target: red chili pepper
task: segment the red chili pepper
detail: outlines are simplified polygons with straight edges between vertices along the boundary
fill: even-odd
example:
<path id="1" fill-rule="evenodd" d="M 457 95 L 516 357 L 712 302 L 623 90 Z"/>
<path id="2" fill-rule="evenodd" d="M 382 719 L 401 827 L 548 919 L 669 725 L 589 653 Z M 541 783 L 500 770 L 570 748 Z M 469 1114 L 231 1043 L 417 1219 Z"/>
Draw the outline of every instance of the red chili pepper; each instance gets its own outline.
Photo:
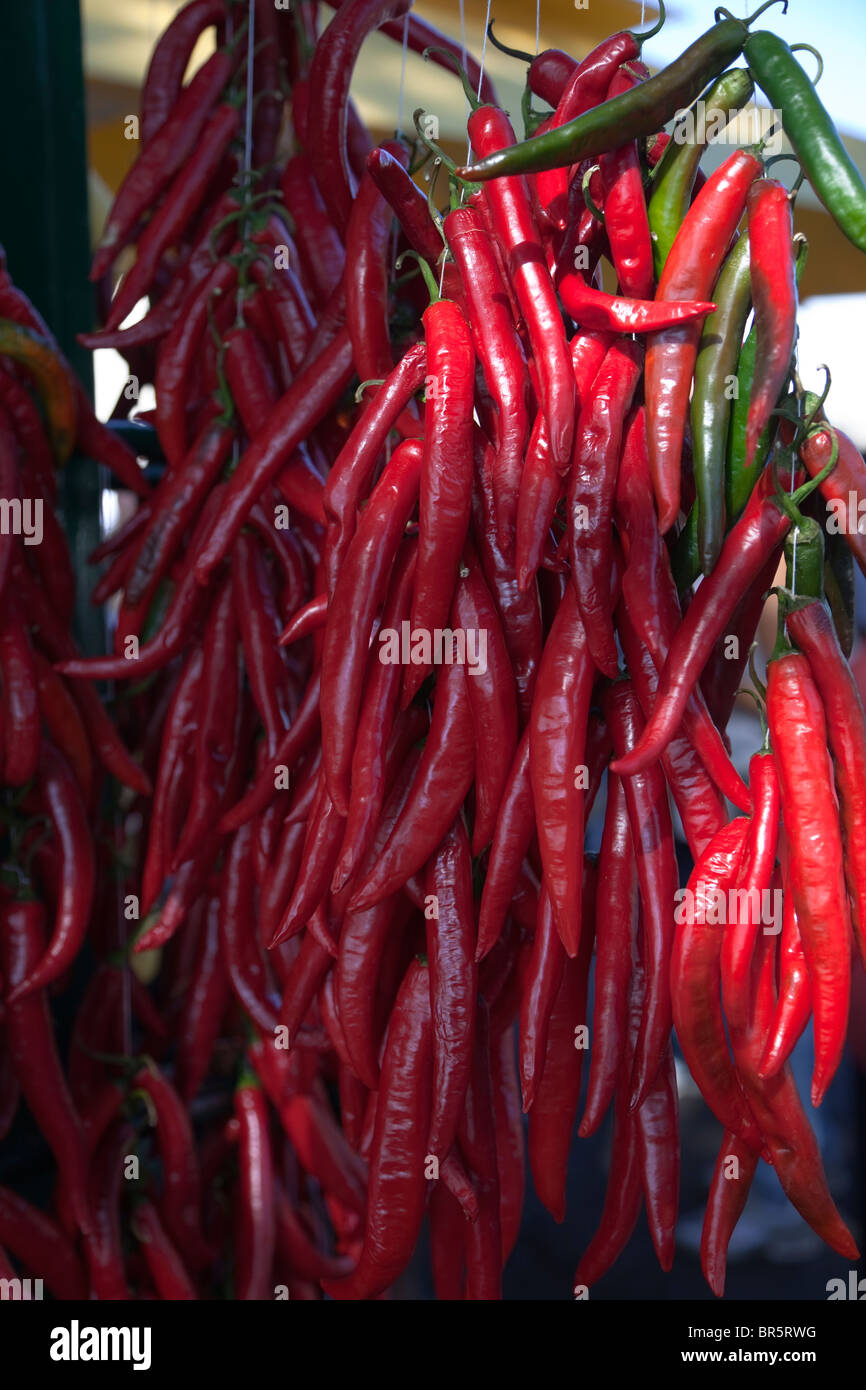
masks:
<path id="1" fill-rule="evenodd" d="M 857 446 L 841 430 L 828 428 L 810 433 L 800 449 L 800 458 L 812 479 L 822 472 L 832 457 L 834 445 L 839 449 L 835 465 L 819 486 L 828 508 L 828 527 L 843 535 L 861 570 L 866 574 L 866 529 L 863 525 L 863 512 L 862 501 L 866 496 L 866 464 Z"/>
<path id="2" fill-rule="evenodd" d="M 579 1101 L 585 1051 L 580 1034 L 587 1024 L 587 994 L 597 920 L 597 879 L 593 862 L 587 858 L 584 862 L 584 918 L 578 955 L 574 960 L 565 959 L 558 989 L 552 1002 L 541 1069 L 529 1114 L 529 1156 L 536 1194 L 557 1222 L 564 1220 L 566 1179 L 573 1127 Z"/>
<path id="3" fill-rule="evenodd" d="M 598 45 L 577 65 L 567 75 L 557 100 L 551 101 L 555 88 L 544 98 L 556 107 L 546 128 L 553 129 L 566 124 L 605 100 L 614 77 L 622 64 L 638 58 L 641 44 L 631 32 L 624 31 L 613 35 Z M 564 226 L 567 201 L 567 169 L 550 170 L 537 177 L 540 202 L 555 225 Z M 556 78 L 564 69 L 560 62 Z"/>
<path id="4" fill-rule="evenodd" d="M 352 911 L 371 906 L 399 888 L 427 861 L 453 822 L 473 779 L 475 767 L 474 735 L 464 668 L 458 665 L 444 665 L 438 671 L 430 731 L 403 813 L 373 867 L 353 895 L 349 905 Z"/>
<path id="5" fill-rule="evenodd" d="M 449 300 L 437 300 L 424 312 L 423 322 L 427 346 L 428 386 L 424 417 L 424 437 L 419 509 L 419 542 L 411 620 L 412 630 L 432 639 L 437 630 L 446 629 L 461 555 L 469 527 L 473 481 L 472 420 L 474 385 L 474 353 L 468 326 L 460 308 Z M 417 661 L 404 672 L 403 708 L 408 704 L 431 669 L 430 661 Z"/>
<path id="6" fill-rule="evenodd" d="M 642 300 L 609 294 L 590 285 L 579 270 L 566 269 L 564 273 L 557 275 L 557 288 L 565 310 L 582 330 L 590 330 L 632 333 L 648 333 L 687 323 L 713 312 L 715 305 L 709 301 L 686 301 L 669 303 L 652 300 Z"/>
<path id="7" fill-rule="evenodd" d="M 680 1146 L 678 1115 L 678 1095 L 672 1046 L 669 1044 L 657 1077 L 637 1111 L 637 1139 L 647 1217 L 655 1251 L 662 1270 L 669 1271 L 673 1263 L 679 1190 Z"/>
<path id="8" fill-rule="evenodd" d="M 178 1032 L 175 1062 L 178 1092 L 187 1106 L 199 1091 L 209 1069 L 214 1046 L 229 997 L 229 983 L 219 935 L 219 900 L 214 896 L 206 902 L 195 969 L 186 995 Z"/>
<path id="9" fill-rule="evenodd" d="M 638 1118 L 629 1103 L 629 1078 L 638 1030 L 643 999 L 643 974 L 638 968 L 633 971 L 629 1001 L 628 1024 L 628 1043 L 615 1103 L 612 1145 L 605 1201 L 599 1226 L 580 1260 L 573 1281 L 576 1294 L 597 1282 L 610 1267 L 628 1243 L 639 1216 L 642 1196 L 642 1179 L 638 1135 Z"/>
<path id="10" fill-rule="evenodd" d="M 540 565 L 557 504 L 562 491 L 561 470 L 556 467 L 550 447 L 550 441 L 543 413 L 539 412 L 536 418 L 520 484 L 517 524 L 516 570 L 520 589 L 526 590 Z M 572 341 L 570 350 L 579 408 L 588 404 L 592 386 L 612 340 L 607 334 L 580 333 Z"/>
<path id="11" fill-rule="evenodd" d="M 769 662 L 767 708 L 771 740 L 779 776 L 783 820 L 790 853 L 790 880 L 812 985 L 815 1047 L 815 1061 L 812 1084 L 812 1103 L 818 1106 L 838 1066 L 844 1046 L 850 995 L 850 919 L 832 764 L 827 747 L 827 725 L 823 707 L 805 655 L 790 653 Z"/>
<path id="12" fill-rule="evenodd" d="M 366 1164 L 349 1146 L 329 1107 L 320 1097 L 314 1093 L 285 1096 L 277 1102 L 271 1094 L 287 1136 L 297 1153 L 304 1170 L 319 1181 L 325 1193 L 333 1196 L 354 1215 L 363 1217 L 367 1206 L 365 1187 L 367 1176 Z"/>
<path id="13" fill-rule="evenodd" d="M 554 465 L 563 471 L 569 463 L 575 424 L 575 400 L 566 339 L 554 289 L 534 221 L 526 181 L 521 175 L 491 181 L 484 189 L 496 235 L 507 258 L 509 275 L 525 322 L 539 375 L 541 404 L 547 423 Z M 493 107 L 484 106 L 472 112 L 467 126 L 475 155 L 482 159 L 495 151 L 514 144 L 514 135 L 507 115 Z"/>
<path id="14" fill-rule="evenodd" d="M 516 685 L 521 725 L 525 725 L 529 715 L 542 648 L 542 623 L 537 585 L 521 590 L 514 566 L 505 552 L 496 533 L 494 517 L 495 512 L 491 470 L 487 469 L 481 451 L 477 449 L 475 465 L 476 485 L 473 490 L 472 515 L 472 539 L 476 547 L 488 585 L 498 607 Z"/>
<path id="15" fill-rule="evenodd" d="M 757 574 L 763 570 L 769 554 L 774 553 L 790 527 L 790 518 L 777 503 L 773 493 L 772 469 L 763 474 L 741 518 L 729 533 L 714 571 L 698 588 L 685 617 L 671 644 L 660 679 L 658 695 L 639 745 L 632 754 L 614 763 L 614 770 L 623 774 L 631 774 L 646 767 L 659 756 L 682 719 L 689 697 L 718 639 L 723 633 L 740 596 Z"/>
<path id="16" fill-rule="evenodd" d="M 318 358 L 300 373 L 278 403 L 261 432 L 245 452 L 227 488 L 218 519 L 214 523 L 195 563 L 195 576 L 199 585 L 208 584 L 211 575 L 227 554 L 256 500 L 279 474 L 296 447 L 332 408 L 350 381 L 352 373 L 351 348 L 347 332 L 344 328 Z"/>
<path id="17" fill-rule="evenodd" d="M 126 1158 L 135 1150 L 136 1136 L 132 1126 L 117 1121 L 109 1130 L 92 1157 L 88 1185 L 88 1196 L 93 1216 L 92 1225 L 85 1238 L 85 1250 L 92 1293 L 100 1300 L 125 1301 L 132 1298 L 126 1277 L 121 1229 L 121 1206 Z"/>
<path id="18" fill-rule="evenodd" d="M 20 450 L 44 498 L 53 505 L 56 495 L 56 472 L 54 459 L 38 407 L 26 386 L 8 371 L 0 367 L 0 401 Z M 7 498 L 15 494 L 11 479 L 18 474 L 14 451 L 9 450 L 7 434 L 4 429 L 4 438 L 2 495 Z"/>
<path id="19" fill-rule="evenodd" d="M 132 1217 L 131 1228 L 141 1248 L 145 1262 L 159 1296 L 164 1300 L 179 1301 L 189 1301 L 198 1299 L 194 1286 L 178 1252 L 164 1229 L 156 1208 L 149 1200 L 138 1202 Z"/>
<path id="20" fill-rule="evenodd" d="M 130 234 L 143 215 L 151 211 L 175 175 L 182 170 L 185 178 L 192 162 L 191 157 L 207 137 L 205 126 L 214 107 L 231 76 L 232 60 L 225 52 L 215 52 L 199 69 L 188 85 L 180 92 L 155 138 L 153 130 L 144 137 L 144 148 L 126 176 L 114 200 L 94 256 L 90 277 L 93 282 L 102 279 L 130 238 Z"/>
<path id="21" fill-rule="evenodd" d="M 325 302 L 338 285 L 342 277 L 346 258 L 339 234 L 328 216 L 316 183 L 313 163 L 306 154 L 297 153 L 287 161 L 282 175 L 281 186 L 285 206 L 292 211 L 296 242 L 306 278 L 312 285 L 321 303 Z"/>
<path id="22" fill-rule="evenodd" d="M 809 603 L 800 607 L 794 604 L 787 616 L 787 629 L 797 646 L 808 659 L 810 671 L 824 705 L 830 749 L 834 763 L 836 791 L 838 795 L 845 860 L 845 874 L 850 899 L 852 922 L 861 957 L 866 962 L 866 847 L 863 842 L 862 829 L 866 816 L 866 735 L 863 710 L 856 683 L 839 645 L 831 617 L 823 603 Z"/>
<path id="23" fill-rule="evenodd" d="M 478 971 L 474 960 L 475 928 L 471 857 L 466 831 L 458 817 L 430 863 L 427 874 L 428 907 L 425 911 L 433 1035 L 433 1104 L 427 1150 L 443 1161 L 455 1138 L 469 1082 L 472 1065 Z"/>
<path id="24" fill-rule="evenodd" d="M 312 677 L 293 721 L 274 752 L 272 760 L 265 759 L 251 786 L 242 798 L 229 810 L 224 811 L 216 829 L 221 834 L 230 833 L 265 809 L 275 794 L 275 776 L 282 778 L 284 770 L 289 773 L 316 736 L 319 720 L 320 677 L 318 673 Z"/>
<path id="25" fill-rule="evenodd" d="M 371 1299 L 385 1291 L 405 1268 L 411 1256 L 422 1221 L 426 1197 L 425 1158 L 431 1111 L 432 1069 L 432 1036 L 428 971 L 417 959 L 411 963 L 394 1006 L 384 1054 L 370 1163 L 368 1211 L 363 1248 L 356 1270 L 344 1280 L 323 1280 L 324 1292 L 337 1299 Z"/>
<path id="26" fill-rule="evenodd" d="M 751 961 L 756 936 L 760 929 L 771 930 L 776 915 L 767 916 L 768 901 L 772 904 L 771 893 L 779 829 L 780 792 L 775 760 L 771 751 L 754 754 L 750 762 L 749 781 L 753 807 L 750 829 L 737 886 L 737 907 L 728 917 L 721 950 L 721 980 L 725 1014 L 730 1025 L 742 1028 L 746 1022 Z"/>
<path id="27" fill-rule="evenodd" d="M 528 849 L 535 827 L 530 770 L 530 732 L 526 728 L 517 749 L 500 800 L 493 840 L 487 865 L 478 921 L 477 961 L 484 959 L 499 939 L 519 875 L 521 865 Z"/>
<path id="28" fill-rule="evenodd" d="M 788 1059 L 796 1043 L 808 1024 L 812 1011 L 812 992 L 803 942 L 800 934 L 794 897 L 790 884 L 790 869 L 787 853 L 782 853 L 783 891 L 783 917 L 780 943 L 779 996 L 763 1055 L 758 1070 L 762 1078 L 774 1076 Z"/>
<path id="29" fill-rule="evenodd" d="M 203 1238 L 201 1226 L 201 1181 L 199 1163 L 191 1124 L 185 1106 L 173 1086 L 153 1062 L 139 1069 L 133 1080 L 134 1088 L 145 1093 L 153 1107 L 156 1126 L 156 1139 L 163 1167 L 163 1187 L 159 1205 L 159 1211 L 167 1232 L 191 1270 L 196 1271 L 210 1263 L 213 1255 Z"/>
<path id="30" fill-rule="evenodd" d="M 379 146 L 367 155 L 366 170 L 396 218 L 411 247 L 420 255 L 432 263 L 437 262 L 443 249 L 441 236 L 430 214 L 426 198 L 407 171 L 405 158 L 400 158 L 388 144 Z"/>
<path id="31" fill-rule="evenodd" d="M 206 278 L 196 286 L 190 299 L 185 302 L 174 326 L 161 346 L 155 374 L 156 406 L 155 427 L 166 459 L 172 467 L 180 467 L 187 452 L 187 425 L 186 416 L 188 379 L 208 325 L 208 317 L 219 298 L 230 293 L 237 283 L 237 267 L 231 259 L 221 259 L 214 265 Z"/>
<path id="32" fill-rule="evenodd" d="M 757 1070 L 775 1007 L 775 937 L 763 935 L 757 938 L 752 1011 L 746 1031 L 731 1029 L 731 1040 L 736 1062 L 748 1099 L 780 1182 L 788 1198 L 803 1218 L 830 1247 L 849 1259 L 859 1259 L 856 1244 L 835 1206 L 828 1188 L 816 1139 L 801 1105 L 793 1077 L 787 1066 L 769 1081 L 760 1080 Z"/>
<path id="33" fill-rule="evenodd" d="M 476 742 L 475 811 L 472 839 L 472 856 L 478 856 L 492 839 L 498 810 L 517 744 L 518 726 L 516 692 L 507 649 L 494 602 L 486 586 L 480 565 L 474 553 L 468 549 L 464 553 L 465 574 L 458 583 L 454 605 L 454 620 L 468 637 L 473 633 L 478 646 L 476 663 L 467 669 L 467 684 Z"/>
<path id="34" fill-rule="evenodd" d="M 570 957 L 576 954 L 581 934 L 581 889 L 585 786 L 585 745 L 590 700 L 595 674 L 573 586 L 567 588 L 544 648 L 530 720 L 530 770 L 540 852 L 557 930 Z"/>
<path id="35" fill-rule="evenodd" d="M 22 787 L 35 777 L 39 760 L 41 739 L 40 716 L 34 655 L 22 614 L 14 598 L 9 594 L 3 596 L 0 614 L 0 676 L 3 694 L 5 754 L 3 772 L 4 785 Z"/>
<path id="36" fill-rule="evenodd" d="M 756 367 L 751 386 L 743 468 L 751 468 L 758 441 L 768 422 L 789 374 L 796 335 L 797 289 L 792 207 L 787 188 L 774 180 L 759 178 L 750 187 L 747 201 L 751 295 L 754 308 L 756 339 Z"/>
<path id="37" fill-rule="evenodd" d="M 289 675 L 276 642 L 281 623 L 267 565 L 259 545 L 242 531 L 232 552 L 232 591 L 236 617 L 251 693 L 265 728 L 268 749 L 271 753 L 276 749 L 289 723 L 290 700 Z"/>
<path id="38" fill-rule="evenodd" d="M 54 1297 L 61 1300 L 84 1301 L 87 1296 L 87 1279 L 81 1262 L 72 1244 L 58 1225 L 45 1213 L 8 1188 L 2 1187 L 0 1191 L 0 1240 L 25 1267 L 44 1280 Z M 8 1275 L 4 1272 L 2 1277 L 15 1277 L 11 1268 Z"/>
<path id="39" fill-rule="evenodd" d="M 237 1086 L 234 1096 L 234 1112 L 239 1122 L 239 1186 L 237 1216 L 237 1245 L 234 1276 L 234 1295 L 241 1301 L 265 1301 L 273 1298 L 272 1272 L 275 1244 L 274 1176 L 266 1099 L 255 1077 L 245 1072 Z"/>
<path id="40" fill-rule="evenodd" d="M 83 1233 L 90 1231 L 91 1221 L 86 1188 L 87 1170 L 83 1132 L 58 1055 L 44 991 L 32 992 L 11 1002 L 9 996 L 32 975 L 44 952 L 43 932 L 44 912 L 42 906 L 32 899 L 4 904 L 0 945 L 3 975 L 7 990 L 5 1014 L 5 1038 L 24 1099 L 54 1155 L 74 1220 Z"/>
<path id="41" fill-rule="evenodd" d="M 658 766 L 623 779 L 637 867 L 642 913 L 646 990 L 642 1020 L 636 1046 L 632 1082 L 632 1105 L 634 1109 L 646 1098 L 661 1066 L 670 1033 L 672 1019 L 671 1004 L 670 966 L 673 943 L 673 908 L 678 879 L 672 827 L 663 773 Z M 639 739 L 643 717 L 632 683 L 620 680 L 605 692 L 602 704 L 618 758 Z"/>
<path id="42" fill-rule="evenodd" d="M 7 1003 L 16 1001 L 37 990 L 42 990 L 65 972 L 79 954 L 87 931 L 93 899 L 95 868 L 92 842 L 84 806 L 74 777 L 66 761 L 49 743 L 43 742 L 40 753 L 36 794 L 40 804 L 47 810 L 58 845 L 60 864 L 60 888 L 56 920 L 50 941 L 44 955 L 31 965 L 24 977 L 17 980 L 7 997 Z"/>
<path id="43" fill-rule="evenodd" d="M 518 1076 L 515 1065 L 514 1037 L 512 1028 L 503 1029 L 496 1037 L 495 1027 L 491 1026 L 490 1066 L 493 1091 L 495 1130 L 500 1199 L 500 1225 L 502 1240 L 502 1266 L 506 1263 L 516 1243 L 522 1218 L 525 1178 L 524 1139 Z"/>
<path id="44" fill-rule="evenodd" d="M 500 1223 L 500 1192 L 496 1145 L 494 1100 L 491 1070 L 491 1033 L 489 1011 L 484 999 L 479 999 L 468 1089 L 460 1126 L 460 1149 L 473 1176 L 478 1202 L 478 1218 L 468 1226 L 465 1244 L 467 1272 L 465 1297 L 469 1301 L 497 1301 L 502 1299 L 502 1235 Z"/>
<path id="45" fill-rule="evenodd" d="M 709 1191 L 701 1238 L 701 1266 L 708 1284 L 717 1298 L 724 1294 L 728 1247 L 736 1225 L 744 1210 L 760 1155 L 738 1135 L 726 1131 L 721 1144 Z"/>
<path id="46" fill-rule="evenodd" d="M 309 131 L 315 130 L 316 141 L 314 169 L 321 193 L 332 222 L 340 234 L 347 228 L 355 191 L 353 176 L 350 170 L 346 139 L 350 86 L 354 69 L 362 43 L 369 33 L 391 20 L 401 19 L 409 7 L 409 0 L 355 0 L 354 4 L 341 6 L 323 33 L 316 46 L 309 74 L 310 108 L 308 119 Z"/>
<path id="47" fill-rule="evenodd" d="M 727 915 L 728 893 L 735 887 L 745 851 L 750 827 L 748 818 L 738 818 L 718 832 L 695 865 L 685 890 L 677 895 L 676 926 L 671 964 L 671 982 L 674 1022 L 678 1040 L 694 1081 L 719 1122 L 732 1132 L 742 1136 L 758 1149 L 760 1142 L 728 1050 L 720 1001 L 720 959 L 722 944 L 721 918 Z"/>
<path id="48" fill-rule="evenodd" d="M 219 931 L 221 951 L 229 983 L 240 1003 L 259 1027 L 271 1033 L 277 1025 L 277 1012 L 269 990 L 268 967 L 258 938 L 254 896 L 253 867 L 251 862 L 252 826 L 248 823 L 236 832 L 225 860 L 220 886 Z"/>
<path id="49" fill-rule="evenodd" d="M 444 229 L 448 244 L 460 272 L 475 349 L 497 409 L 496 425 L 497 435 L 493 484 L 501 540 L 506 553 L 510 552 L 528 430 L 528 404 L 529 382 L 523 349 L 516 331 L 508 301 L 508 294 L 490 236 L 478 211 L 468 206 L 453 211 L 445 218 Z"/>
<path id="50" fill-rule="evenodd" d="M 598 868 L 597 897 L 605 910 L 596 913 L 595 933 L 596 955 L 590 1070 L 585 1106 L 578 1133 L 584 1138 L 596 1131 L 613 1098 L 625 1053 L 628 1004 L 628 989 L 637 922 L 638 888 L 636 865 L 623 781 L 614 774 L 609 774 L 604 824 Z"/>
<path id="51" fill-rule="evenodd" d="M 351 1261 L 343 1257 L 326 1254 L 319 1250 L 310 1237 L 299 1215 L 293 1208 L 279 1182 L 275 1182 L 273 1186 L 276 1228 L 275 1234 L 277 1251 L 286 1261 L 292 1272 L 317 1284 L 324 1278 L 340 1278 L 351 1271 Z"/>
<path id="52" fill-rule="evenodd" d="M 653 260 L 649 224 L 643 187 L 643 175 L 636 141 L 632 140 L 600 156 L 600 162 L 605 227 L 620 290 L 633 299 L 650 300 L 654 286 Z M 639 82 L 632 69 L 619 67 L 613 76 L 607 94 L 608 100 L 634 88 Z"/>
<path id="53" fill-rule="evenodd" d="M 224 0 L 190 0 L 174 17 L 161 35 L 154 48 L 143 84 L 141 100 L 141 135 L 145 145 L 149 144 L 167 119 L 181 90 L 184 75 L 190 58 L 200 36 L 209 26 L 222 23 L 226 13 Z"/>
<path id="54" fill-rule="evenodd" d="M 640 377 L 643 353 L 635 343 L 625 340 L 613 343 L 593 381 L 591 395 L 583 402 L 577 426 L 568 491 L 568 503 L 572 574 L 590 655 L 598 669 L 610 677 L 616 676 L 618 661 L 610 605 L 610 594 L 613 562 L 612 519 L 614 496 L 625 420 Z"/>
<path id="55" fill-rule="evenodd" d="M 749 187 L 762 171 L 761 161 L 750 151 L 738 150 L 711 176 L 689 210 L 668 257 L 655 295 L 659 301 L 706 300 L 746 204 Z M 681 458 L 691 382 L 701 331 L 700 322 L 662 330 L 648 339 L 645 380 L 650 466 L 662 534 L 672 527 L 679 513 Z"/>
<path id="56" fill-rule="evenodd" d="M 161 259 L 167 249 L 175 243 L 196 213 L 204 193 L 218 169 L 238 127 L 239 113 L 235 107 L 225 104 L 218 106 L 208 119 L 194 152 L 176 176 L 163 201 L 149 221 L 138 242 L 137 258 L 134 265 L 124 278 L 113 301 L 105 324 L 109 330 L 118 328 L 140 299 L 151 287 Z"/>
<path id="57" fill-rule="evenodd" d="M 385 594 L 388 578 L 402 535 L 417 500 L 422 473 L 422 447 L 419 441 L 405 440 L 394 452 L 371 496 L 349 548 L 329 608 L 322 659 L 322 691 L 321 706 L 323 761 L 328 787 L 339 813 L 345 815 L 348 809 L 350 769 L 373 620 Z"/>

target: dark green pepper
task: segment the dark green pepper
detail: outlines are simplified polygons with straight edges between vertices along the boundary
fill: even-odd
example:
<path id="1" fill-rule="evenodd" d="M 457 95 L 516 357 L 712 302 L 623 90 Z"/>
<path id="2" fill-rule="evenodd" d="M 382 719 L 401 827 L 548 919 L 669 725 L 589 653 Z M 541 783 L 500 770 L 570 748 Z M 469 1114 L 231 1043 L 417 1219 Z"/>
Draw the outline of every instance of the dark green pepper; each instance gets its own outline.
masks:
<path id="1" fill-rule="evenodd" d="M 866 252 L 866 185 L 843 144 L 829 114 L 823 105 L 808 75 L 785 42 L 771 31 L 760 31 L 749 36 L 743 48 L 754 77 L 773 107 L 781 111 L 783 127 L 806 175 L 820 200 L 849 240 L 862 251 Z"/>
<path id="2" fill-rule="evenodd" d="M 493 154 L 474 166 L 457 169 L 458 177 L 471 181 L 484 181 L 503 175 L 537 172 L 562 167 L 620 146 L 635 138 L 651 136 L 697 99 L 703 90 L 739 56 L 749 35 L 749 25 L 777 0 L 767 0 L 749 20 L 724 18 L 687 48 L 677 59 L 649 80 L 589 110 L 571 122 Z M 788 0 L 781 0 L 786 10 Z"/>

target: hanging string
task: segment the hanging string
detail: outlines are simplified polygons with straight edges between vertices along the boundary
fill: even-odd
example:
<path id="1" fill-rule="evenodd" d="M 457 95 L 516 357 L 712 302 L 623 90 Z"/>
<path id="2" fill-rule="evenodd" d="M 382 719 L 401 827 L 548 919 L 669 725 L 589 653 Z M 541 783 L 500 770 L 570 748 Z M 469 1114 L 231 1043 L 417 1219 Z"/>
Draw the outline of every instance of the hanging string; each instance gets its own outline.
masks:
<path id="1" fill-rule="evenodd" d="M 484 34 L 480 64 L 479 81 L 477 93 L 477 97 L 480 101 L 481 92 L 483 84 L 484 70 L 492 4 L 492 0 L 487 0 L 487 5 L 484 29 Z"/>
<path id="2" fill-rule="evenodd" d="M 255 0 L 249 0 L 246 89 L 244 164 L 244 177 L 245 183 L 249 184 L 251 171 L 254 86 L 255 5 Z"/>
<path id="3" fill-rule="evenodd" d="M 643 26 L 645 22 L 646 0 L 641 0 L 641 26 Z"/>
<path id="4" fill-rule="evenodd" d="M 399 93 L 397 133 L 398 139 L 403 133 L 404 98 L 405 92 L 405 81 L 407 60 L 408 40 L 409 13 L 408 9 L 404 17 L 402 47 L 401 69 Z"/>
<path id="5" fill-rule="evenodd" d="M 541 0 L 536 0 L 536 38 L 535 53 L 537 57 L 540 50 L 540 20 Z"/>

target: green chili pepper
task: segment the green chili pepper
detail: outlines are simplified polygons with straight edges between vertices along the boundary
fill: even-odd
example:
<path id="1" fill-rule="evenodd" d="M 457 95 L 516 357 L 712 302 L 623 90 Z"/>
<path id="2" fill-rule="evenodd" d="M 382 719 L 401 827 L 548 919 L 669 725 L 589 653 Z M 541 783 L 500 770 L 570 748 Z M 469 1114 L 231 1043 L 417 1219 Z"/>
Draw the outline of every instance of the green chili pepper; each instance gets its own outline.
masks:
<path id="1" fill-rule="evenodd" d="M 745 42 L 745 54 L 754 77 L 773 107 L 781 111 L 783 126 L 804 171 L 819 198 L 848 239 L 862 251 L 866 252 L 866 186 L 841 140 L 830 116 L 817 94 L 808 75 L 785 42 L 770 31 L 758 31 Z"/>
<path id="2" fill-rule="evenodd" d="M 765 464 L 778 424 L 777 419 L 773 418 L 760 437 L 751 467 L 747 471 L 743 466 L 746 453 L 746 434 L 749 405 L 755 368 L 757 345 L 756 329 L 753 325 L 740 354 L 737 370 L 737 386 L 732 406 L 727 448 L 726 489 L 726 509 L 729 526 L 735 522 L 745 506 L 756 480 Z M 800 244 L 795 265 L 795 275 L 799 286 L 808 253 L 808 244 L 803 240 Z"/>
<path id="3" fill-rule="evenodd" d="M 850 657 L 856 633 L 855 612 L 855 559 L 844 535 L 840 533 L 826 535 L 826 551 L 824 565 L 824 590 L 840 645 L 846 658 Z"/>
<path id="4" fill-rule="evenodd" d="M 671 119 L 693 103 L 710 82 L 721 74 L 740 54 L 749 35 L 749 25 L 776 0 L 768 0 L 748 21 L 728 16 L 688 47 L 675 61 L 644 83 L 596 106 L 574 120 L 534 138 L 497 152 L 474 166 L 459 168 L 459 178 L 485 181 L 502 175 L 542 171 L 562 167 L 604 152 L 634 139 L 655 134 Z M 729 12 L 717 9 L 716 15 Z"/>
<path id="5" fill-rule="evenodd" d="M 713 295 L 718 307 L 705 321 L 696 362 L 691 410 L 697 517 L 697 541 L 701 572 L 708 575 L 715 566 L 725 536 L 725 463 L 727 438 L 739 351 L 751 300 L 750 289 L 749 241 L 746 233 L 741 236 L 722 267 Z"/>
<path id="6" fill-rule="evenodd" d="M 786 585 L 788 591 L 798 599 L 807 598 L 821 598 L 823 594 L 824 560 L 824 538 L 822 528 L 812 517 L 804 516 L 798 524 L 792 527 L 785 539 Z"/>
<path id="7" fill-rule="evenodd" d="M 698 121 L 699 105 L 695 102 L 674 128 L 670 142 L 653 174 L 653 185 L 648 210 L 656 279 L 660 276 L 666 260 L 687 211 L 700 160 L 708 142 L 707 133 L 720 112 L 727 120 L 746 105 L 755 90 L 748 69 L 735 68 L 724 73 L 700 101 L 708 119 Z"/>

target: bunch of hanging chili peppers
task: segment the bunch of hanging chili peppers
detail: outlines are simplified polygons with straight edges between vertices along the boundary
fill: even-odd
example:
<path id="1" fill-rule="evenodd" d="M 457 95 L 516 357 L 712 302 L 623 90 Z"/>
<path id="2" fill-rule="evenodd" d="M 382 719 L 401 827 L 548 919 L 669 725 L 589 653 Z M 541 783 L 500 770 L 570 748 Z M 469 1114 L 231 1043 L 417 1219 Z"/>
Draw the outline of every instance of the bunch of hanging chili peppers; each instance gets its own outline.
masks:
<path id="1" fill-rule="evenodd" d="M 561 1222 L 572 1139 L 613 1125 L 608 1197 L 574 1280 L 578 1295 L 604 1275 L 630 1238 L 643 1204 L 661 1268 L 674 1260 L 680 1154 L 674 1039 L 724 1134 L 708 1200 L 701 1259 L 711 1288 L 723 1292 L 727 1246 L 762 1159 L 806 1222 L 848 1260 L 857 1248 L 834 1204 L 787 1059 L 813 1017 L 813 1104 L 819 1104 L 841 1060 L 854 950 L 864 956 L 866 727 L 850 671 L 852 563 L 866 564 L 861 535 L 838 536 L 828 519 L 866 491 L 864 460 L 801 387 L 795 368 L 797 289 L 806 250 L 761 144 L 734 152 L 706 178 L 698 106 L 733 119 L 760 85 L 780 113 L 802 170 L 844 232 L 866 251 L 866 193 L 799 61 L 776 36 L 727 14 L 656 77 L 639 60 L 646 34 L 616 33 L 578 63 L 557 50 L 529 56 L 521 143 L 480 64 L 410 13 L 410 0 L 344 0 L 332 16 L 312 2 L 281 12 L 265 0 L 189 0 L 157 43 L 142 93 L 140 153 L 117 195 L 93 261 L 104 323 L 81 342 L 123 352 L 137 382 L 152 384 L 163 475 L 151 489 L 113 433 L 93 423 L 35 312 L 12 289 L 0 289 L 0 466 L 20 495 L 52 495 L 53 467 L 72 447 L 105 460 L 139 501 L 94 556 L 113 628 L 113 654 L 83 658 L 71 647 L 69 572 L 4 541 L 0 578 L 15 601 L 1 633 L 5 808 L 15 836 L 3 892 L 0 1123 L 8 1128 L 18 1087 L 57 1156 L 60 1176 L 50 1216 L 0 1189 L 0 1246 L 61 1296 L 375 1299 L 407 1270 L 426 1216 L 437 1297 L 496 1300 L 522 1215 L 526 1157 L 540 1201 Z M 361 43 L 376 29 L 463 77 L 473 164 L 455 168 L 416 111 L 416 134 L 373 145 L 350 95 Z M 766 734 L 743 782 L 724 736 L 767 596 L 784 557 L 778 639 L 763 684 L 750 664 Z M 73 1025 L 64 1077 L 44 1000 L 81 954 L 90 918 L 91 977 Z M 99 793 L 92 753 L 116 779 L 108 848 L 92 861 Z M 118 682 L 113 715 L 138 759 L 127 754 L 88 679 Z M 696 866 L 680 888 L 673 825 L 679 823 Z M 600 851 L 586 852 L 586 824 L 600 799 Z M 214 51 L 185 82 L 191 52 L 206 33 Z M 43 900 L 57 912 L 51 944 L 42 944 Z"/>

